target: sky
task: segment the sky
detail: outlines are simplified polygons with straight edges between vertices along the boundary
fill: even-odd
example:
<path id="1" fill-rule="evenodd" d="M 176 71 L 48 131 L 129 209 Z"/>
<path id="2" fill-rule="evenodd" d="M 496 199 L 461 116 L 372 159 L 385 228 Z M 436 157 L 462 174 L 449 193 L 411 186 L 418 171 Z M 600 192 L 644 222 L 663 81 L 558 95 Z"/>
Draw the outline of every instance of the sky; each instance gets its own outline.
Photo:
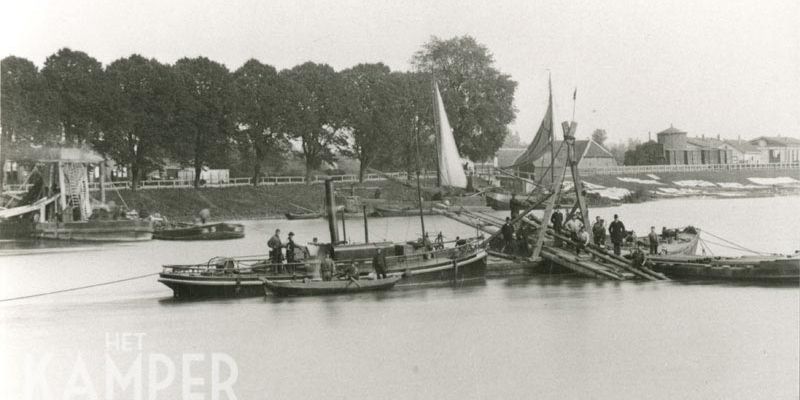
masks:
<path id="1" fill-rule="evenodd" d="M 646 138 L 673 125 L 695 136 L 719 136 L 730 139 L 780 135 L 800 138 L 800 15 L 800 0 L 600 1 L 489 1 L 413 0 L 375 1 L 247 0 L 214 1 L 200 0 L 25 0 L 1 0 L 3 13 L 0 17 L 0 58 L 9 55 L 24 57 L 41 66 L 48 56 L 64 46 L 83 51 L 105 63 L 136 53 L 170 63 L 184 57 L 206 56 L 234 70 L 252 57 L 283 70 L 306 61 L 328 63 L 338 71 L 363 62 L 383 62 L 395 70 L 409 70 L 411 56 L 432 36 L 447 38 L 469 34 L 493 53 L 497 68 L 519 83 L 515 98 L 517 118 L 510 128 L 528 142 L 534 135 L 546 109 L 548 76 L 552 76 L 556 121 L 572 119 L 573 107 L 580 137 L 588 137 L 595 128 L 606 129 L 611 143 Z M 577 87 L 577 99 L 574 105 L 571 97 Z"/>

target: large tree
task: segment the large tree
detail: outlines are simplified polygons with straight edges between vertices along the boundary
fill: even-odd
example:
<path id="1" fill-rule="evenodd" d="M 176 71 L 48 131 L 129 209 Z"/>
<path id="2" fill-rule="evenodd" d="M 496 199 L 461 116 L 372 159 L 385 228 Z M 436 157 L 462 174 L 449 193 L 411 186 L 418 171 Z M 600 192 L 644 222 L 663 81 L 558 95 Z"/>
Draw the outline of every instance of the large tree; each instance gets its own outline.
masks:
<path id="1" fill-rule="evenodd" d="M 386 146 L 394 132 L 396 118 L 398 110 L 398 91 L 392 78 L 390 68 L 381 63 L 376 64 L 361 64 L 341 72 L 341 76 L 344 82 L 345 120 L 353 136 L 352 153 L 360 162 L 359 181 L 363 182 L 365 171 L 382 157 L 395 155 L 391 149 Z"/>
<path id="2" fill-rule="evenodd" d="M 230 73 L 225 66 L 204 57 L 178 59 L 173 68 L 177 84 L 175 129 L 171 131 L 170 143 L 171 153 L 179 162 L 193 166 L 195 173 L 194 186 L 199 187 L 202 168 L 226 160 L 234 128 L 232 89 Z"/>
<path id="3" fill-rule="evenodd" d="M 36 144 L 46 143 L 55 130 L 55 121 L 47 115 L 46 99 L 43 95 L 41 78 L 35 65 L 29 60 L 13 56 L 8 56 L 0 61 L 0 94 L 0 138 L 0 192 L 5 181 L 4 165 L 12 145 L 37 143 Z"/>
<path id="4" fill-rule="evenodd" d="M 302 157 L 305 163 L 307 183 L 310 181 L 312 171 L 321 167 L 324 162 L 332 162 L 336 160 L 336 153 L 346 147 L 347 142 L 343 127 L 342 97 L 343 91 L 340 78 L 333 68 L 325 64 L 307 62 L 291 69 L 282 71 L 281 75 L 287 79 L 286 99 L 287 103 L 284 113 L 284 124 L 286 132 L 293 138 L 300 141 Z"/>
<path id="5" fill-rule="evenodd" d="M 516 110 L 513 104 L 514 94 L 517 84 L 510 76 L 497 70 L 494 65 L 494 58 L 487 48 L 468 35 L 445 40 L 433 37 L 413 57 L 412 64 L 417 71 L 429 73 L 439 84 L 445 106 L 461 155 L 476 161 L 491 159 L 501 146 L 508 132 L 508 125 L 515 120 Z"/>
<path id="6" fill-rule="evenodd" d="M 142 177 L 149 168 L 160 166 L 167 155 L 168 134 L 173 127 L 175 104 L 174 94 L 176 89 L 170 67 L 162 64 L 153 58 L 149 60 L 139 55 L 132 56 L 114 61 L 106 69 L 107 118 L 105 120 L 103 134 L 96 140 L 96 148 L 102 153 L 108 155 L 119 164 L 129 166 L 132 185 L 132 189 L 136 190 Z"/>
<path id="7" fill-rule="evenodd" d="M 63 130 L 64 138 L 67 142 L 75 144 L 89 142 L 96 138 L 100 130 L 100 123 L 103 118 L 103 105 L 106 101 L 103 86 L 103 69 L 100 62 L 81 51 L 74 51 L 68 48 L 64 48 L 47 58 L 41 72 L 44 79 L 45 91 L 50 98 L 53 109 L 51 112 L 56 116 Z"/>
<path id="8" fill-rule="evenodd" d="M 435 148 L 435 130 L 433 120 L 433 105 L 429 75 L 424 73 L 410 72 L 394 72 L 391 76 L 396 95 L 395 116 L 392 121 L 391 130 L 385 147 L 390 150 L 391 157 L 394 162 L 391 166 L 396 169 L 402 169 L 409 173 L 409 177 L 419 168 L 436 168 L 437 162 Z"/>
<path id="9" fill-rule="evenodd" d="M 654 141 L 649 141 L 644 143 L 639 144 L 634 147 L 627 150 L 624 157 L 624 165 L 655 165 L 666 164 L 666 160 L 664 154 L 663 145 L 660 144 Z"/>
<path id="10" fill-rule="evenodd" d="M 252 155 L 252 161 L 253 185 L 257 185 L 261 172 L 261 167 L 268 156 L 279 157 L 289 148 L 288 140 L 284 134 L 281 116 L 284 111 L 287 86 L 277 72 L 274 67 L 260 63 L 257 59 L 250 59 L 233 74 L 236 127 L 237 131 L 236 138 L 243 153 Z"/>

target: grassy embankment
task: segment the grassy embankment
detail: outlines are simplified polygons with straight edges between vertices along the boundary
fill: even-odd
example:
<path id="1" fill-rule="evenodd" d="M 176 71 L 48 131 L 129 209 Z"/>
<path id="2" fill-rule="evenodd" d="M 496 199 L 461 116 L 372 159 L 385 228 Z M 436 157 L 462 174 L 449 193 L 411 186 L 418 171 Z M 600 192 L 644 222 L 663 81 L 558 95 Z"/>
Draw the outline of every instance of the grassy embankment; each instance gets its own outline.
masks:
<path id="1" fill-rule="evenodd" d="M 145 209 L 151 212 L 158 212 L 172 220 L 191 221 L 197 216 L 199 211 L 205 208 L 210 209 L 212 220 L 229 219 L 258 219 L 283 217 L 286 212 L 302 213 L 304 208 L 312 210 L 321 210 L 324 202 L 324 186 L 320 184 L 306 185 L 244 186 L 221 188 L 177 189 L 122 190 L 118 192 L 130 209 Z M 396 183 L 381 181 L 377 182 L 366 182 L 361 185 L 356 184 L 355 195 L 372 198 L 375 188 L 380 188 L 383 199 L 412 201 L 416 199 L 416 192 Z M 351 195 L 351 183 L 338 183 L 336 187 L 338 195 Z M 120 204 L 120 200 L 116 193 L 108 192 L 106 198 Z"/>
<path id="2" fill-rule="evenodd" d="M 314 210 L 322 210 L 324 196 L 322 183 L 313 185 L 245 186 L 222 188 L 178 189 L 152 189 L 135 191 L 123 190 L 119 192 L 130 208 L 139 209 L 144 208 L 151 212 L 159 212 L 173 220 L 192 221 L 200 209 L 209 208 L 213 219 L 254 219 L 282 217 L 287 212 L 304 212 L 298 206 Z M 588 176 L 583 181 L 608 188 L 621 188 L 631 192 L 632 196 L 624 201 L 637 202 L 652 199 L 654 191 L 660 196 L 669 196 L 659 188 L 685 190 L 671 196 L 675 197 L 699 195 L 711 192 L 734 192 L 743 196 L 759 196 L 768 195 L 771 187 L 735 189 L 720 187 L 691 187 L 676 185 L 675 181 L 702 181 L 714 183 L 738 183 L 744 186 L 755 186 L 748 177 L 766 178 L 789 177 L 800 181 L 800 169 L 787 170 L 703 171 L 672 173 L 655 173 L 661 185 L 646 184 L 624 181 L 617 178 L 632 178 L 654 181 L 647 174 L 608 175 Z M 355 195 L 371 198 L 375 188 L 380 188 L 384 199 L 395 201 L 416 202 L 416 190 L 388 181 L 356 183 Z M 338 183 L 337 190 L 340 195 L 350 195 L 351 183 Z M 595 199 L 589 201 L 595 206 L 603 206 L 609 199 Z M 112 192 L 107 194 L 108 199 L 120 203 L 118 196 Z M 702 190 L 694 193 L 690 190 Z"/>

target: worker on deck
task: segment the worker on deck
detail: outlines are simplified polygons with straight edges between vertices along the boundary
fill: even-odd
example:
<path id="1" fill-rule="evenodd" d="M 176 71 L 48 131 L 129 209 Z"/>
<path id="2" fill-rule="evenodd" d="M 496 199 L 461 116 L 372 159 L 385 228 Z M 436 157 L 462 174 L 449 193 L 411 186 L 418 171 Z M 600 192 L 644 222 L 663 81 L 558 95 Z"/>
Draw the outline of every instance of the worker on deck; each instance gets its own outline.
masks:
<path id="1" fill-rule="evenodd" d="M 514 219 L 515 218 L 519 215 L 519 212 L 522 207 L 522 206 L 521 202 L 517 200 L 516 195 L 515 193 L 512 193 L 511 198 L 509 202 L 510 212 L 510 218 Z"/>
<path id="2" fill-rule="evenodd" d="M 606 229 L 604 225 L 604 220 L 597 216 L 596 221 L 592 228 L 594 244 L 599 247 L 605 247 L 606 232 L 605 234 Z"/>
<path id="3" fill-rule="evenodd" d="M 287 264 L 295 263 L 295 253 L 297 246 L 293 240 L 294 232 L 289 232 L 287 242 L 285 246 L 286 250 L 286 260 Z"/>
<path id="4" fill-rule="evenodd" d="M 637 243 L 637 245 L 632 255 L 632 267 L 637 269 L 640 268 L 644 265 L 645 261 L 645 257 L 643 252 L 642 252 Z"/>
<path id="5" fill-rule="evenodd" d="M 331 281 L 336 271 L 335 263 L 328 252 L 324 252 L 322 260 L 320 266 L 322 278 L 323 281 Z"/>
<path id="6" fill-rule="evenodd" d="M 614 220 L 609 226 L 609 230 L 610 238 L 612 242 L 614 250 L 615 255 L 621 255 L 621 246 L 626 235 L 625 225 L 619 219 L 618 215 L 616 213 L 614 216 Z"/>
<path id="7" fill-rule="evenodd" d="M 377 279 L 387 278 L 386 269 L 386 258 L 384 253 L 382 249 L 378 248 L 375 255 L 372 260 L 372 265 L 375 271 Z"/>
<path id="8" fill-rule="evenodd" d="M 575 214 L 565 225 L 573 241 L 576 240 L 578 234 L 583 227 L 584 229 L 584 225 L 579 216 L 579 215 Z"/>
<path id="9" fill-rule="evenodd" d="M 651 226 L 651 230 L 649 234 L 648 233 L 649 249 L 649 254 L 652 255 L 657 255 L 658 253 L 658 235 L 655 230 L 655 226 Z"/>
<path id="10" fill-rule="evenodd" d="M 279 264 L 282 262 L 282 258 L 281 249 L 283 245 L 280 238 L 280 229 L 276 229 L 274 235 L 269 239 L 267 244 L 270 250 L 270 259 L 271 263 L 275 264 Z"/>
<path id="11" fill-rule="evenodd" d="M 589 235 L 585 227 L 581 226 L 576 234 L 574 239 L 576 252 L 576 255 L 580 255 L 581 250 L 584 250 L 589 243 Z"/>
<path id="12" fill-rule="evenodd" d="M 199 213 L 199 217 L 202 224 L 206 224 L 207 222 L 210 218 L 210 210 L 206 208 L 203 208 Z"/>
<path id="13" fill-rule="evenodd" d="M 555 246 L 560 248 L 561 244 L 561 240 L 558 236 L 561 232 L 564 216 L 561 212 L 559 208 L 555 208 L 554 212 L 551 217 L 550 221 L 553 225 L 554 230 L 556 234 L 555 241 Z"/>
<path id="14" fill-rule="evenodd" d="M 349 264 L 346 266 L 344 271 L 343 271 L 345 278 L 358 280 L 359 278 L 359 271 L 355 260 L 351 260 Z"/>
<path id="15" fill-rule="evenodd" d="M 505 224 L 501 227 L 501 232 L 504 242 L 502 251 L 506 251 L 510 247 L 513 253 L 514 229 L 513 225 L 512 227 L 510 220 L 510 217 L 506 217 Z"/>

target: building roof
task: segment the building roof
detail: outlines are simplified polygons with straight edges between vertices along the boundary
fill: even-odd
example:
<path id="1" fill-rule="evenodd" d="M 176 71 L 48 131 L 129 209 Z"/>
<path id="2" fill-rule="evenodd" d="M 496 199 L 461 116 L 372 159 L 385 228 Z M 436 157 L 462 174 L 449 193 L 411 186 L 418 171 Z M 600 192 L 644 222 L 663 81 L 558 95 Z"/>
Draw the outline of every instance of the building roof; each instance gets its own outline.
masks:
<path id="1" fill-rule="evenodd" d="M 724 143 L 734 148 L 742 153 L 757 153 L 761 151 L 755 146 L 746 141 L 732 140 L 725 140 Z"/>
<path id="2" fill-rule="evenodd" d="M 576 155 L 579 162 L 583 157 L 592 158 L 613 158 L 612 154 L 602 146 L 592 140 L 576 140 L 574 145 Z M 532 157 L 526 154 L 521 154 L 512 165 L 519 166 L 526 164 L 543 165 L 549 165 L 550 161 L 549 156 L 549 145 L 546 151 Z M 553 143 L 556 150 L 556 158 L 555 163 L 558 165 L 564 165 L 566 162 L 566 147 L 562 145 L 564 140 L 557 140 Z"/>
<path id="3" fill-rule="evenodd" d="M 694 137 L 692 138 L 687 138 L 687 143 L 703 148 L 708 148 L 717 149 L 721 147 L 725 143 L 719 139 L 713 138 L 708 138 L 702 137 L 700 138 Z"/>
<path id="4" fill-rule="evenodd" d="M 776 136 L 774 137 L 762 136 L 755 139 L 749 141 L 750 144 L 757 145 L 760 140 L 765 140 L 769 146 L 789 147 L 800 146 L 800 140 L 795 138 L 787 137 Z"/>
<path id="5" fill-rule="evenodd" d="M 676 128 L 671 125 L 669 125 L 671 126 L 667 129 L 663 131 L 657 133 L 657 135 L 666 134 L 672 134 L 681 133 L 685 134 L 686 132 Z"/>

